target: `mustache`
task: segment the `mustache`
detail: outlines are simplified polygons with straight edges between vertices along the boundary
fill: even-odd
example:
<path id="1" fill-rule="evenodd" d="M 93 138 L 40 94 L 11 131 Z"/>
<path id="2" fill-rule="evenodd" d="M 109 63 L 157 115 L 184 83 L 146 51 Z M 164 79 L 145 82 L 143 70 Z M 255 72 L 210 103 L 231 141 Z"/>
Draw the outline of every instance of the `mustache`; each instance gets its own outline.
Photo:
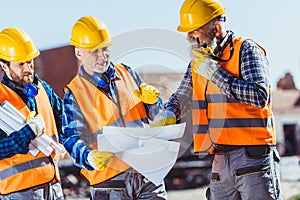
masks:
<path id="1" fill-rule="evenodd" d="M 32 75 L 34 74 L 34 71 L 25 71 L 27 72 L 23 72 L 24 77 L 25 76 Z"/>
<path id="2" fill-rule="evenodd" d="M 98 64 L 103 65 L 105 64 L 106 65 L 110 64 L 109 63 L 109 59 L 104 59 L 102 60 L 97 62 Z"/>
<path id="3" fill-rule="evenodd" d="M 24 76 L 33 76 L 33 73 L 26 73 L 24 74 L 22 75 Z"/>

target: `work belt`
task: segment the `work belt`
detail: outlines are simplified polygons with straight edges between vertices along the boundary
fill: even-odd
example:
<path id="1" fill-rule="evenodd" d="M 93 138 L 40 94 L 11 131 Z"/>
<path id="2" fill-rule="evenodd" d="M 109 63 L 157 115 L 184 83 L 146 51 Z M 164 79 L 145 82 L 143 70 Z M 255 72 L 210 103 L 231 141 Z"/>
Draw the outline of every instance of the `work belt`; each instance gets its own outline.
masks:
<path id="1" fill-rule="evenodd" d="M 247 148 L 247 150 L 252 151 L 264 153 L 266 154 L 270 152 L 270 149 L 275 148 L 275 145 L 260 145 L 246 146 L 242 146 L 224 145 L 215 145 L 214 152 L 217 154 L 222 154 L 228 152 L 229 152 L 243 148 Z"/>
<path id="2" fill-rule="evenodd" d="M 94 185 L 91 187 L 96 188 L 109 188 L 107 189 L 114 188 L 124 188 L 126 187 L 125 180 L 108 180 L 99 184 Z"/>

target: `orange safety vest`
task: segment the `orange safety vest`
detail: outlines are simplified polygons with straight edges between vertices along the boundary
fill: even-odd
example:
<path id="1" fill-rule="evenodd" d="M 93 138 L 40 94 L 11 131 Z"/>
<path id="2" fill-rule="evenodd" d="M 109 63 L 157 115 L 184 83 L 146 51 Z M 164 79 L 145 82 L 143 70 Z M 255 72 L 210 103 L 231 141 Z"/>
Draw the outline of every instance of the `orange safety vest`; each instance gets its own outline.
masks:
<path id="1" fill-rule="evenodd" d="M 120 120 L 119 111 L 118 106 L 107 96 L 90 82 L 78 75 L 66 86 L 65 91 L 69 89 L 75 97 L 76 101 L 88 124 L 90 132 L 81 135 L 92 149 L 97 149 L 97 134 L 102 131 L 104 126 L 114 126 L 116 122 Z M 137 84 L 126 68 L 120 64 L 115 64 L 115 71 L 122 79 L 115 81 L 118 92 L 123 117 L 127 126 L 141 126 L 141 119 L 147 118 L 147 114 L 145 110 L 143 102 L 133 94 L 133 91 L 138 88 Z M 97 170 L 86 170 L 82 169 L 81 172 L 91 185 L 98 184 L 111 178 L 130 168 L 130 166 L 114 155 L 110 160 L 105 169 L 101 171 Z"/>
<path id="2" fill-rule="evenodd" d="M 0 193 L 2 195 L 26 189 L 49 182 L 55 177 L 58 181 L 60 178 L 58 172 L 58 167 L 54 166 L 52 158 L 55 156 L 53 152 L 50 157 L 45 156 L 42 152 L 39 152 L 37 156 L 33 157 L 30 153 L 24 154 L 17 154 L 9 158 L 4 159 L 0 161 Z M 45 90 L 41 83 L 39 81 L 38 86 L 40 88 L 38 93 L 35 97 L 37 108 L 38 113 L 42 115 L 46 125 L 46 134 L 50 136 L 57 142 L 58 138 L 55 120 L 49 99 Z M 1 103 L 6 100 L 9 102 L 25 116 L 27 116 L 30 111 L 18 94 L 11 89 L 5 85 L 1 83 L 0 88 L 1 95 L 0 100 Z"/>
<path id="3" fill-rule="evenodd" d="M 275 144 L 275 135 L 273 114 L 271 108 L 271 97 L 269 98 L 269 102 L 264 108 L 260 108 L 247 104 L 241 103 L 235 100 L 229 98 L 222 94 L 218 86 L 212 82 L 199 75 L 192 70 L 193 88 L 193 109 L 192 113 L 193 117 L 194 145 L 194 149 L 195 153 L 208 152 L 212 150 L 213 144 L 228 145 L 258 145 Z M 240 50 L 244 39 L 240 37 L 236 37 L 233 39 L 234 51 L 232 58 L 226 62 L 219 62 L 220 66 L 231 74 L 238 78 L 240 75 Z M 229 44 L 222 53 L 222 58 L 228 58 L 230 53 Z M 265 55 L 265 50 L 261 47 L 260 48 Z M 271 95 L 271 91 L 269 88 L 269 92 Z"/>

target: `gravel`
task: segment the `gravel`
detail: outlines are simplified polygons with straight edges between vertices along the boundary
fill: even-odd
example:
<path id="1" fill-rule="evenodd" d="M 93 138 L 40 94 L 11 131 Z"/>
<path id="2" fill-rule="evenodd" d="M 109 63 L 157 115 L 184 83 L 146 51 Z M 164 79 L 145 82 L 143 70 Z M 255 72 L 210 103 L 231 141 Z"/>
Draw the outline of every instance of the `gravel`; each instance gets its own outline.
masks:
<path id="1" fill-rule="evenodd" d="M 201 200 L 205 200 L 205 192 L 207 187 L 201 187 L 201 188 L 185 190 L 172 191 L 168 191 L 168 200 L 194 200 L 196 199 Z M 286 200 L 287 200 L 293 196 L 298 195 L 300 195 L 300 181 L 281 181 L 281 187 L 283 194 L 283 198 Z"/>

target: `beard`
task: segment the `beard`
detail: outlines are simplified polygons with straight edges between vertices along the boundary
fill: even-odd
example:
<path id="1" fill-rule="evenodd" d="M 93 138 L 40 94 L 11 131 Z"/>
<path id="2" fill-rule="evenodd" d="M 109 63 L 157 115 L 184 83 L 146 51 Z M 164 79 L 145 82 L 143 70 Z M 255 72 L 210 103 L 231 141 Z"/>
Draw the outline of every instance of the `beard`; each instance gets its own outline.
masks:
<path id="1" fill-rule="evenodd" d="M 85 69 L 91 76 L 94 72 L 98 73 L 102 74 L 102 73 L 106 72 L 110 64 L 110 59 L 108 58 L 104 59 L 96 60 L 90 59 L 84 60 L 86 61 L 82 63 L 85 68 Z"/>
<path id="2" fill-rule="evenodd" d="M 205 41 L 208 47 L 209 47 L 214 51 L 217 46 L 217 38 L 215 36 L 214 30 L 212 29 L 209 31 L 208 31 L 206 36 L 207 40 Z"/>
<path id="3" fill-rule="evenodd" d="M 33 73 L 28 73 L 24 75 L 23 74 L 19 76 L 20 75 L 18 75 L 14 72 L 11 70 L 10 69 L 10 74 L 12 81 L 18 84 L 19 85 L 27 84 L 31 84 L 33 81 L 34 77 Z"/>
<path id="4" fill-rule="evenodd" d="M 104 65 L 98 66 L 97 65 L 93 67 L 93 71 L 97 73 L 102 73 L 106 72 L 109 66 L 109 64 L 107 61 L 106 65 L 102 66 Z"/>
<path id="5" fill-rule="evenodd" d="M 192 50 L 196 50 L 200 48 L 201 47 L 207 48 L 208 47 L 212 49 L 214 51 L 217 46 L 217 38 L 215 37 L 213 29 L 209 31 L 208 31 L 204 37 L 205 39 L 200 42 L 199 38 L 192 39 L 188 41 L 190 43 L 189 52 L 191 58 L 194 58 L 194 53 L 193 55 Z"/>

